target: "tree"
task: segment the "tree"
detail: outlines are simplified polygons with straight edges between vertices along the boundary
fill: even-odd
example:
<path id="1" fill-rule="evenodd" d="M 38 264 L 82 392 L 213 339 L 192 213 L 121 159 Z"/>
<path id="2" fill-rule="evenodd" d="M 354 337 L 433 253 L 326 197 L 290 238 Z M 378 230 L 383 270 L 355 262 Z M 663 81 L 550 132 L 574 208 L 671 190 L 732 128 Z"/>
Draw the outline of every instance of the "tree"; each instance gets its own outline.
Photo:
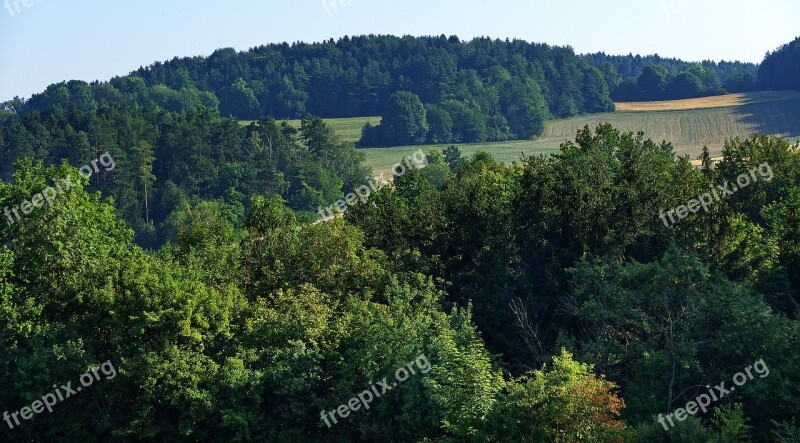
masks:
<path id="1" fill-rule="evenodd" d="M 428 142 L 434 144 L 441 144 L 450 143 L 453 139 L 453 131 L 454 123 L 452 118 L 448 112 L 440 106 L 431 104 L 425 106 L 427 118 L 429 125 Z"/>
<path id="2" fill-rule="evenodd" d="M 220 92 L 220 111 L 223 116 L 231 115 L 246 119 L 256 119 L 260 117 L 260 104 L 253 91 L 249 87 L 244 79 L 238 77 L 232 84 Z"/>
<path id="3" fill-rule="evenodd" d="M 584 75 L 584 80 L 582 84 L 582 95 L 584 99 L 584 112 L 592 113 L 601 112 L 613 112 L 615 108 L 610 96 L 610 89 L 605 77 L 597 68 L 590 67 Z"/>
<path id="4" fill-rule="evenodd" d="M 425 108 L 419 98 L 415 94 L 405 91 L 399 91 L 391 96 L 380 126 L 384 132 L 387 142 L 398 145 L 411 145 L 424 143 L 429 129 Z"/>
<path id="5" fill-rule="evenodd" d="M 636 79 L 631 78 L 623 81 L 615 88 L 611 97 L 614 101 L 621 102 L 633 102 L 642 100 L 642 92 Z"/>
<path id="6" fill-rule="evenodd" d="M 434 149 L 427 155 L 427 163 L 422 172 L 430 183 L 439 188 L 443 187 L 451 170 L 446 163 L 445 158 L 441 151 Z"/>
<path id="7" fill-rule="evenodd" d="M 450 168 L 455 173 L 464 162 L 464 160 L 461 156 L 461 152 L 459 148 L 454 145 L 450 145 L 444 150 L 443 154 L 445 158 L 445 162 Z"/>
<path id="8" fill-rule="evenodd" d="M 481 142 L 486 141 L 488 134 L 485 116 L 477 106 L 473 104 L 455 100 L 448 100 L 441 104 L 451 117 L 453 122 L 453 142 Z"/>
<path id="9" fill-rule="evenodd" d="M 322 167 L 331 170 L 342 183 L 344 192 L 349 193 L 362 184 L 369 172 L 362 164 L 365 158 L 363 152 L 357 151 L 353 143 L 342 141 L 328 125 L 321 119 L 307 114 L 301 122 L 300 137 L 303 142 L 314 158 Z M 326 189 L 324 194 L 328 193 Z"/>
<path id="10" fill-rule="evenodd" d="M 660 100 L 665 98 L 670 79 L 670 75 L 664 67 L 660 65 L 647 65 L 644 69 L 638 79 L 638 85 L 643 94 L 643 98 L 647 100 Z"/>
<path id="11" fill-rule="evenodd" d="M 795 293 L 795 302 L 800 304 L 800 278 L 800 189 L 794 189 L 789 196 L 782 200 L 771 204 L 762 210 L 769 225 L 773 228 L 771 234 L 779 248 L 778 262 L 784 270 Z"/>
<path id="12" fill-rule="evenodd" d="M 615 393 L 616 385 L 593 373 L 593 366 L 573 360 L 573 355 L 563 349 L 560 356 L 553 357 L 552 367 L 545 367 L 508 384 L 506 396 L 497 402 L 490 417 L 491 441 L 538 442 L 542 441 L 563 442 L 623 442 L 627 426 L 619 417 L 626 403 Z"/>
<path id="13" fill-rule="evenodd" d="M 704 91 L 713 95 L 725 92 L 721 89 L 721 86 L 719 78 L 715 72 L 707 67 L 705 63 L 702 64 L 698 63 L 693 63 L 684 71 L 694 75 L 701 81 Z"/>
<path id="14" fill-rule="evenodd" d="M 731 93 L 742 93 L 757 91 L 757 85 L 755 80 L 752 75 L 745 73 L 735 73 L 726 79 L 724 86 L 725 90 Z"/>
<path id="15" fill-rule="evenodd" d="M 511 80 L 501 88 L 500 106 L 503 113 L 507 118 L 509 126 L 517 138 L 527 139 L 540 134 L 544 128 L 544 122 L 549 116 L 547 105 L 539 87 L 532 79 L 523 82 L 519 78 Z"/>
<path id="16" fill-rule="evenodd" d="M 688 71 L 678 75 L 674 78 L 673 78 L 668 87 L 668 94 L 671 99 L 682 99 L 699 97 L 705 89 L 701 80 L 693 73 Z"/>
<path id="17" fill-rule="evenodd" d="M 152 187 L 157 178 L 153 175 L 153 165 L 154 159 L 153 149 L 148 142 L 141 142 L 133 147 L 131 151 L 130 159 L 134 165 L 135 178 L 141 187 L 144 206 L 145 223 L 150 224 L 150 209 L 149 198 Z"/>

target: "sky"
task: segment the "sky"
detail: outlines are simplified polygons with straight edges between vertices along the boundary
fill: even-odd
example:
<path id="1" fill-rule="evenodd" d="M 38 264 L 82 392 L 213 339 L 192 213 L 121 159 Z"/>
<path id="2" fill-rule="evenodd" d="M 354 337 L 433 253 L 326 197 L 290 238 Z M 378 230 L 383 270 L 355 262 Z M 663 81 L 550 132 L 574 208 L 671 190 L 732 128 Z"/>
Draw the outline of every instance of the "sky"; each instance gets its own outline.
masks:
<path id="1" fill-rule="evenodd" d="M 610 54 L 657 54 L 691 61 L 718 60 L 761 62 L 765 53 L 800 36 L 800 3 L 795 0 L 567 0 L 455 0 L 147 0 L 0 0 L 0 59 L 0 102 L 43 91 L 48 85 L 66 80 L 103 81 L 158 61 L 187 56 L 208 55 L 218 48 L 231 47 L 242 50 L 268 43 L 323 40 L 362 34 L 424 35 L 456 35 L 463 39 L 484 36 L 572 46 L 577 53 L 604 52 Z"/>

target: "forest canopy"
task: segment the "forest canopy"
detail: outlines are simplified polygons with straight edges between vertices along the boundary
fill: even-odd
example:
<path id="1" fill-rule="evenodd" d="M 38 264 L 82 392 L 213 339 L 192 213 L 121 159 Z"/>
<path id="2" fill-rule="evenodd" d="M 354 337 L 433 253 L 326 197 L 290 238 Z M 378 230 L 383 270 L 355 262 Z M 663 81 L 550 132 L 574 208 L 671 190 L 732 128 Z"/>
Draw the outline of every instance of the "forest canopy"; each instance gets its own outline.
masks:
<path id="1" fill-rule="evenodd" d="M 800 155 L 783 140 L 765 136 L 727 142 L 721 164 L 695 169 L 669 145 L 605 126 L 582 130 L 553 157 L 529 157 L 520 164 L 500 165 L 487 152 L 463 160 L 456 149 L 430 152 L 425 169 L 413 169 L 347 211 L 345 217 L 321 223 L 302 222 L 280 197 L 251 196 L 241 226 L 230 221 L 225 200 L 187 200 L 173 216 L 174 240 L 153 252 L 133 244 L 133 231 L 114 213 L 123 200 L 104 199 L 85 181 L 20 222 L 0 226 L 0 325 L 2 329 L 0 406 L 13 412 L 44 394 L 54 379 L 68 381 L 106 361 L 118 372 L 52 412 L 5 431 L 9 442 L 69 435 L 83 441 L 127 440 L 392 441 L 636 441 L 788 441 L 797 430 L 800 329 L 798 303 L 800 267 Z M 758 181 L 701 213 L 667 227 L 658 217 L 659 210 L 679 204 L 767 162 L 772 179 Z M 698 395 L 695 388 L 729 379 L 760 360 L 758 375 L 703 413 L 680 420 L 670 431 L 658 421 Z M 421 355 L 429 368 L 387 391 L 370 407 L 326 425 L 324 414 Z M 68 165 L 45 167 L 24 159 L 16 164 L 13 183 L 0 185 L 0 205 L 9 205 L 54 181 L 79 173 Z M 305 138 L 325 132 L 324 124 L 311 118 L 304 123 Z M 279 136 L 273 123 L 246 127 L 247 133 Z"/>
<path id="2" fill-rule="evenodd" d="M 201 106 L 219 110 L 221 117 L 232 116 L 241 120 L 300 118 L 308 113 L 324 118 L 370 116 L 393 118 L 398 94 L 412 93 L 423 104 L 425 118 L 415 122 L 429 128 L 410 140 L 394 127 L 366 128 L 361 143 L 366 146 L 401 145 L 405 144 L 498 141 L 529 138 L 540 134 L 545 120 L 614 110 L 612 98 L 617 101 L 676 99 L 754 90 L 757 65 L 737 62 L 711 62 L 693 63 L 654 56 L 612 56 L 601 53 L 577 56 L 571 48 L 514 40 L 478 38 L 465 42 L 456 36 L 423 37 L 376 35 L 362 35 L 315 43 L 271 44 L 240 52 L 230 48 L 220 49 L 207 57 L 178 58 L 152 64 L 106 82 L 71 81 L 54 84 L 27 100 L 15 99 L 2 106 L 19 113 L 77 109 L 91 114 L 104 105 L 154 105 L 171 112 L 193 112 Z"/>

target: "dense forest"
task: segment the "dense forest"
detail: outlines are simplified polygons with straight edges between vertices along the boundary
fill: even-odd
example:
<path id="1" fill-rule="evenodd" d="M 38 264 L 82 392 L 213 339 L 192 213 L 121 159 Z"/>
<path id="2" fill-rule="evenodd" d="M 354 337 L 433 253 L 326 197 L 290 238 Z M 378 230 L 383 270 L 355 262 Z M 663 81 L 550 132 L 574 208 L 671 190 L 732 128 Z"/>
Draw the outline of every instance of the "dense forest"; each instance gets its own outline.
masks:
<path id="1" fill-rule="evenodd" d="M 64 82 L 26 100 L 15 99 L 0 106 L 0 349 L 0 441 L 105 441 L 430 442 L 798 443 L 800 433 L 800 149 L 782 138 L 760 135 L 726 141 L 720 160 L 703 151 L 699 168 L 669 144 L 602 124 L 582 129 L 555 154 L 499 164 L 488 151 L 464 158 L 455 142 L 533 137 L 546 119 L 609 110 L 617 93 L 663 98 L 757 88 L 800 88 L 788 73 L 800 65 L 800 39 L 767 55 L 761 67 L 737 63 L 690 63 L 657 57 L 576 55 L 572 50 L 514 40 L 364 36 L 313 44 L 282 44 L 159 63 L 104 83 Z M 452 144 L 444 150 L 426 149 L 425 167 L 398 157 L 409 169 L 363 199 L 354 199 L 343 216 L 320 221 L 315 213 L 368 182 L 364 154 L 310 112 L 325 116 L 382 115 L 381 125 L 364 127 L 362 144 Z M 301 117 L 299 129 L 274 118 Z"/>
<path id="2" fill-rule="evenodd" d="M 498 164 L 487 152 L 465 160 L 456 149 L 429 152 L 427 167 L 410 171 L 347 211 L 345 217 L 321 223 L 301 222 L 281 197 L 253 196 L 240 226 L 223 200 L 186 201 L 173 216 L 174 240 L 153 252 L 133 244 L 133 232 L 115 214 L 116 199 L 103 199 L 85 179 L 19 222 L 0 226 L 0 328 L 2 332 L 0 406 L 9 413 L 3 440 L 134 441 L 252 441 L 303 442 L 390 441 L 671 442 L 796 441 L 800 366 L 800 297 L 800 155 L 781 139 L 763 136 L 728 142 L 721 164 L 695 169 L 685 157 L 676 158 L 671 146 L 602 125 L 593 131 L 587 128 L 552 157 L 532 157 L 511 165 Z M 17 162 L 12 183 L 0 185 L 0 204 L 7 206 L 80 172 L 67 165 L 45 167 L 28 160 Z M 670 226 L 661 222 L 659 212 L 685 203 L 717 186 L 740 183 L 742 175 L 753 179 L 731 196 Z M 48 398 L 53 382 L 86 388 L 30 420 L 32 402 Z M 727 380 L 725 392 L 688 416 L 692 402 Z M 276 130 L 267 122 L 245 129 L 250 136 Z M 124 171 L 122 158 L 111 172 Z"/>
<path id="3" fill-rule="evenodd" d="M 402 37 L 369 35 L 349 37 L 318 43 L 271 44 L 240 52 L 230 48 L 218 50 L 208 57 L 177 58 L 138 69 L 129 75 L 91 84 L 78 81 L 57 83 L 26 101 L 17 99 L 3 105 L 17 112 L 79 109 L 91 113 L 103 104 L 157 106 L 169 111 L 190 111 L 202 106 L 220 109 L 221 115 L 252 121 L 267 115 L 277 118 L 299 118 L 308 113 L 321 117 L 385 116 L 400 103 L 419 108 L 418 100 L 428 117 L 408 134 L 391 127 L 366 128 L 362 145 L 393 145 L 426 143 L 476 142 L 531 138 L 541 132 L 544 120 L 614 110 L 613 100 L 646 100 L 687 98 L 725 93 L 725 88 L 738 92 L 755 89 L 756 65 L 737 62 L 712 62 L 692 63 L 655 56 L 608 56 L 604 54 L 576 55 L 570 47 L 483 38 L 463 41 L 456 37 Z"/>
<path id="4" fill-rule="evenodd" d="M 303 120 L 300 130 L 267 118 L 244 126 L 232 118 L 222 119 L 216 110 L 202 106 L 189 111 L 171 112 L 155 106 L 140 107 L 102 104 L 96 111 L 88 113 L 74 107 L 67 113 L 60 108 L 40 114 L 28 113 L 21 118 L 11 113 L 0 111 L 0 176 L 7 181 L 11 179 L 16 161 L 28 158 L 42 160 L 47 165 L 59 165 L 63 160 L 78 168 L 107 151 L 118 164 L 112 171 L 103 171 L 91 177 L 88 189 L 114 198 L 118 213 L 137 233 L 137 243 L 148 246 L 161 245 L 173 234 L 177 212 L 187 204 L 199 200 L 214 201 L 220 204 L 229 219 L 241 225 L 252 195 L 282 196 L 291 208 L 302 211 L 301 219 L 311 219 L 319 206 L 327 206 L 366 181 L 370 171 L 362 166 L 363 156 L 351 143 L 342 142 L 318 118 L 308 117 Z"/>
<path id="5" fill-rule="evenodd" d="M 764 88 L 778 90 L 785 89 L 800 90 L 800 36 L 798 38 L 774 51 L 767 54 L 759 69 L 758 76 L 758 81 Z"/>

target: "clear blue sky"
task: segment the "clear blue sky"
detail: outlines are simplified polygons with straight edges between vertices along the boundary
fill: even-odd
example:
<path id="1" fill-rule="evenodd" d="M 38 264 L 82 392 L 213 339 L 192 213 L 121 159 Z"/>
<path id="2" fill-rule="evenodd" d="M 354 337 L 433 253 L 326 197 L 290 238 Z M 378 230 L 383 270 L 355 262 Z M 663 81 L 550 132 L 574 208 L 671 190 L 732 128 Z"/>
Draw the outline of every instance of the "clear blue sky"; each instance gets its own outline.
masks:
<path id="1" fill-rule="evenodd" d="M 453 1 L 419 0 L 93 0 L 31 0 L 28 8 L 19 0 L 0 0 L 10 4 L 11 12 L 0 2 L 0 102 L 17 95 L 27 97 L 53 83 L 67 79 L 105 80 L 159 60 L 167 60 L 177 56 L 207 55 L 219 47 L 233 47 L 240 50 L 272 42 L 317 41 L 349 35 L 376 33 L 400 35 L 457 35 L 463 39 L 479 36 L 518 38 L 530 41 L 572 46 L 579 53 L 602 51 L 612 54 L 654 54 L 695 61 L 705 59 L 759 62 L 767 51 L 800 36 L 800 3 L 796 0 L 546 0 L 463 0 Z"/>

